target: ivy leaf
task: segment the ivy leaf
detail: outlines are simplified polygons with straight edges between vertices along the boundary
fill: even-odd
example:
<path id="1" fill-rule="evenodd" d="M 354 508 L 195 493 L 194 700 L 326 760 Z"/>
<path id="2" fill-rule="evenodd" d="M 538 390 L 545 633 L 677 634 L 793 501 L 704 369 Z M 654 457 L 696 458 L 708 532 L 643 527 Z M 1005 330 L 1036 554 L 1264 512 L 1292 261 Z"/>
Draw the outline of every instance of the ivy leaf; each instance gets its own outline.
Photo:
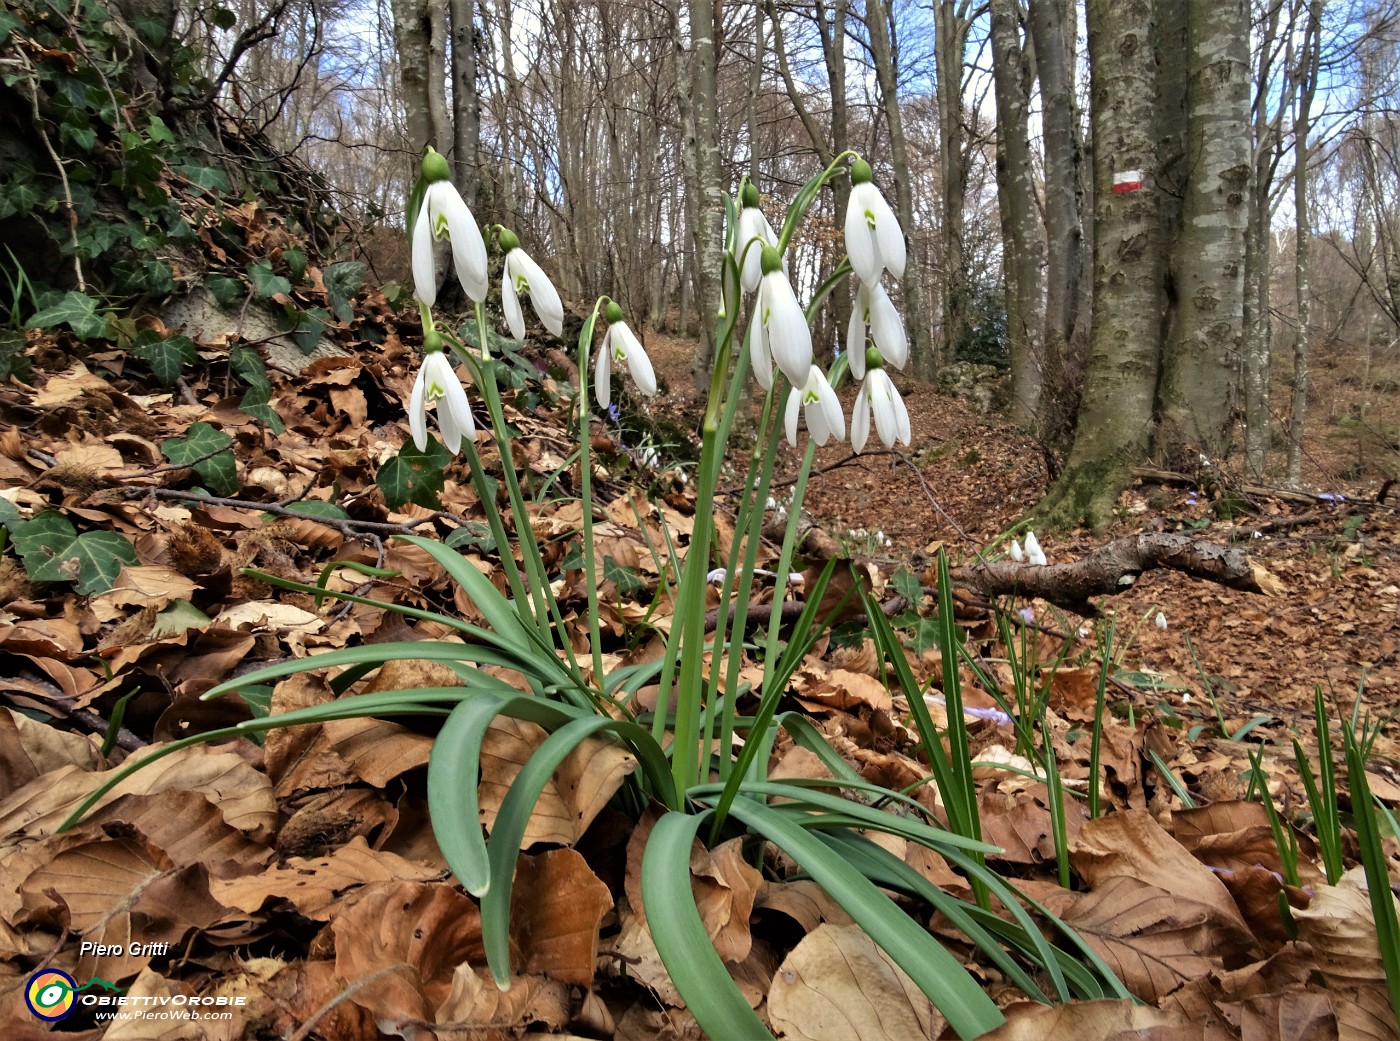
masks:
<path id="1" fill-rule="evenodd" d="M 7 522 L 13 543 L 22 560 L 26 572 L 31 574 L 77 537 L 76 529 L 62 514 L 53 510 L 46 510 L 27 521 Z"/>
<path id="2" fill-rule="evenodd" d="M 611 580 L 620 594 L 627 595 L 635 593 L 644 588 L 645 583 L 634 569 L 620 564 L 611 555 L 605 555 L 603 561 L 603 576 L 605 581 Z"/>
<path id="3" fill-rule="evenodd" d="M 901 567 L 889 581 L 889 585 L 904 597 L 917 604 L 923 596 L 922 587 L 919 577 L 905 567 Z"/>
<path id="4" fill-rule="evenodd" d="M 366 267 L 362 261 L 348 261 L 330 265 L 323 272 L 323 281 L 332 310 L 341 322 L 348 323 L 353 320 L 353 310 L 350 302 L 354 295 L 363 287 Z"/>
<path id="5" fill-rule="evenodd" d="M 165 143 L 173 143 L 175 138 L 173 133 L 161 117 L 153 115 L 150 120 L 148 135 L 152 142 Z"/>
<path id="6" fill-rule="evenodd" d="M 85 595 L 104 592 L 112 588 L 124 564 L 136 565 L 137 559 L 133 546 L 124 538 L 111 530 L 97 530 L 82 533 L 58 550 L 50 559 L 29 571 L 29 577 L 36 582 L 76 581 L 78 592 Z"/>
<path id="7" fill-rule="evenodd" d="M 307 254 L 299 248 L 294 247 L 284 250 L 283 257 L 292 274 L 292 281 L 299 283 L 303 281 L 307 262 Z"/>
<path id="8" fill-rule="evenodd" d="M 28 325 L 34 328 L 45 329 L 66 323 L 80 339 L 89 339 L 104 335 L 107 327 L 107 318 L 97 312 L 97 300 L 78 291 L 67 291 L 57 303 L 40 311 L 31 318 Z"/>
<path id="9" fill-rule="evenodd" d="M 292 287 L 288 279 L 273 272 L 271 259 L 263 258 L 247 264 L 245 269 L 259 298 L 267 299 L 279 293 L 284 294 L 290 293 Z"/>
<path id="10" fill-rule="evenodd" d="M 309 355 L 315 351 L 324 335 L 327 325 L 326 320 L 330 317 L 329 312 L 319 307 L 312 307 L 305 311 L 300 311 L 294 308 L 288 308 L 288 317 L 294 324 L 292 339 L 304 355 Z"/>
<path id="11" fill-rule="evenodd" d="M 465 525 L 453 529 L 445 539 L 445 543 L 449 548 L 460 549 L 476 548 L 485 553 L 493 552 L 497 546 L 487 524 L 469 521 Z"/>
<path id="12" fill-rule="evenodd" d="M 162 446 L 162 452 L 172 465 L 193 468 L 218 495 L 231 495 L 238 490 L 236 463 L 231 448 L 232 438 L 208 423 L 198 422 L 191 426 L 186 437 L 167 439 Z"/>
<path id="13" fill-rule="evenodd" d="M 227 307 L 244 296 L 245 289 L 242 283 L 235 279 L 225 276 L 213 276 L 205 280 L 205 286 L 215 298 L 220 305 Z"/>
<path id="14" fill-rule="evenodd" d="M 183 366 L 197 361 L 197 349 L 195 343 L 188 337 L 181 334 L 175 334 L 163 339 L 150 330 L 143 330 L 137 344 L 131 348 L 131 353 L 147 362 L 159 382 L 164 386 L 173 386 L 180 376 Z"/>
<path id="15" fill-rule="evenodd" d="M 176 172 L 185 177 L 196 187 L 222 194 L 229 194 L 230 186 L 227 176 L 220 169 L 189 164 L 182 164 L 172 167 Z"/>
<path id="16" fill-rule="evenodd" d="M 452 456 L 442 444 L 430 437 L 427 452 L 420 452 L 412 441 L 406 442 L 396 457 L 388 460 L 378 471 L 376 482 L 384 493 L 386 502 L 392 510 L 410 502 L 432 509 L 440 508 L 439 496 L 444 486 L 444 470 Z"/>
<path id="17" fill-rule="evenodd" d="M 274 435 L 281 435 L 285 430 L 285 425 L 280 415 L 271 404 L 271 387 L 265 384 L 252 386 L 240 401 L 239 408 L 247 414 L 264 423 Z"/>
<path id="18" fill-rule="evenodd" d="M 286 508 L 290 511 L 301 515 L 339 520 L 349 520 L 350 516 L 346 510 L 338 504 L 322 500 L 309 499 L 288 504 Z"/>

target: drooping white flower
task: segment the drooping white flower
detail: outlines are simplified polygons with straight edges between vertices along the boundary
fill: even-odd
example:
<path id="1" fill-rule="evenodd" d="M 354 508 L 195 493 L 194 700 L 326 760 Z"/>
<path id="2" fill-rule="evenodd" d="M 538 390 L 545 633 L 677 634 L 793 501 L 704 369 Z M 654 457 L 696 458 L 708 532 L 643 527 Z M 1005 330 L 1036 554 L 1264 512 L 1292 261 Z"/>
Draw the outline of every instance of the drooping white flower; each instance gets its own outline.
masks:
<path id="1" fill-rule="evenodd" d="M 1047 563 L 1047 559 L 1033 531 L 1028 531 L 1025 540 L 1025 551 L 1027 562 L 1032 565 L 1044 567 Z"/>
<path id="2" fill-rule="evenodd" d="M 896 368 L 903 370 L 908 358 L 908 344 L 905 329 L 898 313 L 888 295 L 879 283 L 866 284 L 862 282 L 858 286 L 847 333 L 847 347 L 853 379 L 863 379 L 865 374 L 865 351 L 867 336 L 873 340 L 882 357 Z"/>
<path id="3" fill-rule="evenodd" d="M 805 379 L 800 384 L 794 383 L 786 404 L 785 423 L 788 440 L 791 445 L 796 446 L 799 414 L 799 405 L 804 414 L 809 432 L 814 442 L 820 447 L 831 437 L 841 440 L 845 435 L 845 423 L 839 400 L 819 366 L 810 365 Z"/>
<path id="4" fill-rule="evenodd" d="M 412 388 L 408 412 L 409 425 L 415 445 L 420 452 L 427 450 L 428 442 L 426 405 L 437 402 L 437 419 L 443 442 L 450 452 L 455 454 L 459 451 L 463 437 L 474 437 L 475 425 L 465 391 L 446 354 L 440 348 L 427 353 Z"/>
<path id="5" fill-rule="evenodd" d="M 412 238 L 412 269 L 416 295 L 427 307 L 433 307 L 437 293 L 437 275 L 433 244 L 435 240 L 450 238 L 456 272 L 464 291 L 477 303 L 485 300 L 488 287 L 487 254 L 480 230 L 466 203 L 448 178 L 446 159 L 430 147 L 422 165 L 423 173 L 428 182 L 414 227 Z"/>
<path id="6" fill-rule="evenodd" d="M 902 277 L 906 261 L 906 249 L 902 231 L 897 218 L 877 188 L 873 185 L 871 168 L 863 159 L 857 159 L 852 164 L 850 173 L 852 185 L 844 227 L 847 253 L 853 270 L 862 283 L 873 284 L 877 282 L 882 271 L 887 270 L 897 278 Z"/>
<path id="7" fill-rule="evenodd" d="M 758 286 L 762 277 L 761 255 L 765 246 L 777 247 L 778 237 L 759 207 L 760 198 L 757 188 L 750 182 L 745 182 L 741 194 L 741 208 L 736 225 L 735 258 L 740 265 L 742 286 L 745 292 L 753 292 Z M 782 270 L 786 271 L 785 259 Z"/>
<path id="8" fill-rule="evenodd" d="M 520 299 L 522 293 L 528 294 L 534 309 L 547 330 L 557 337 L 563 334 L 563 307 L 557 291 L 548 277 L 534 260 L 520 247 L 518 238 L 511 231 L 502 231 L 499 236 L 500 245 L 507 250 L 503 265 L 502 302 L 507 322 L 515 339 L 524 339 L 525 325 Z"/>
<path id="9" fill-rule="evenodd" d="M 883 367 L 872 367 L 865 375 L 854 406 L 851 423 L 851 445 L 856 454 L 863 452 L 869 433 L 872 412 L 877 433 L 887 448 L 893 448 L 897 441 L 909 446 L 911 438 L 910 422 L 906 406 Z"/>
<path id="10" fill-rule="evenodd" d="M 1024 562 L 1025 557 L 1019 542 L 1013 538 L 1009 545 L 1009 555 L 1013 561 L 1019 563 Z"/>
<path id="11" fill-rule="evenodd" d="M 1164 630 L 1168 629 L 1168 621 L 1164 613 L 1159 610 L 1156 614 L 1154 621 L 1154 623 L 1158 629 Z"/>
<path id="12" fill-rule="evenodd" d="M 774 362 L 795 388 L 807 382 L 813 356 L 811 334 L 805 315 L 781 266 L 781 259 L 775 248 L 763 247 L 761 263 L 763 271 L 750 328 L 750 347 L 751 363 L 759 383 L 766 391 L 772 387 L 772 367 Z"/>
<path id="13" fill-rule="evenodd" d="M 598 352 L 595 364 L 595 395 L 600 407 L 607 408 L 610 403 L 610 381 L 612 364 L 625 362 L 635 382 L 644 394 L 651 395 L 657 393 L 657 383 L 653 366 L 640 342 L 623 319 L 621 308 L 614 302 L 609 302 L 605 313 L 609 323 L 602 348 Z"/>

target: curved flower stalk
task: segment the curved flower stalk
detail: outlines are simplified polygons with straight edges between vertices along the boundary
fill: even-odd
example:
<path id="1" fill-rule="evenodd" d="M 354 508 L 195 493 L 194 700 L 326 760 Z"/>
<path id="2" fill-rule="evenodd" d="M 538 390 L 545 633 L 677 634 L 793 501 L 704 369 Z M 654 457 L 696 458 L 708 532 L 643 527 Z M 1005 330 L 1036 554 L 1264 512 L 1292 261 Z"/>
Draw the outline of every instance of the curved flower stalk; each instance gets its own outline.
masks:
<path id="1" fill-rule="evenodd" d="M 845 422 L 839 401 L 821 369 L 815 365 L 810 365 L 807 376 L 800 386 L 795 382 L 788 396 L 785 417 L 786 434 L 790 444 L 796 446 L 799 411 L 799 406 L 804 414 L 811 438 L 819 447 L 833 436 L 839 441 L 845 437 Z"/>
<path id="2" fill-rule="evenodd" d="M 897 279 L 903 276 L 906 260 L 906 249 L 903 234 L 896 216 L 872 181 L 873 174 L 867 161 L 858 158 L 852 163 L 850 173 L 852 185 L 844 226 L 847 250 L 852 268 L 863 284 L 872 285 L 877 282 L 882 272 L 888 269 Z"/>
<path id="3" fill-rule="evenodd" d="M 736 226 L 735 258 L 741 269 L 741 282 L 745 292 L 753 292 L 758 288 L 763 274 L 761 260 L 764 247 L 778 247 L 778 238 L 771 225 L 759 208 L 760 196 L 757 187 L 747 180 L 740 191 L 741 207 Z M 783 269 L 786 273 L 786 262 L 784 258 Z"/>
<path id="4" fill-rule="evenodd" d="M 750 329 L 751 362 L 756 378 L 765 391 L 771 389 L 774 362 L 795 388 L 807 383 L 813 355 L 810 327 L 805 314 L 782 267 L 782 259 L 775 247 L 764 245 L 761 256 L 762 276 Z"/>
<path id="5" fill-rule="evenodd" d="M 482 302 L 487 297 L 488 280 L 486 247 L 479 228 L 465 201 L 450 180 L 447 160 L 429 146 L 422 164 L 422 175 L 427 184 L 412 234 L 412 270 L 417 298 L 427 307 L 433 307 L 437 294 L 437 273 L 433 245 L 435 240 L 450 238 L 456 272 L 463 289 L 473 301 Z"/>
<path id="6" fill-rule="evenodd" d="M 882 358 L 899 370 L 904 368 L 908 358 L 908 342 L 902 320 L 885 290 L 878 282 L 859 284 L 848 327 L 846 348 L 849 354 L 852 376 L 859 381 L 865 377 L 867 339 L 871 339 Z"/>
<path id="7" fill-rule="evenodd" d="M 498 235 L 498 243 L 506 252 L 503 267 L 502 290 L 502 305 L 512 335 L 518 340 L 525 337 L 525 323 L 520 298 L 522 293 L 528 295 L 534 310 L 547 330 L 555 336 L 563 335 L 563 306 L 557 291 L 548 277 L 539 266 L 520 246 L 518 237 L 511 231 L 502 228 Z"/>
<path id="8" fill-rule="evenodd" d="M 868 437 L 872 412 L 878 435 L 887 448 L 893 448 L 896 443 L 910 444 L 911 436 L 909 415 L 900 395 L 882 365 L 872 364 L 864 378 L 854 406 L 851 422 L 851 443 L 853 451 L 858 454 L 864 450 Z"/>
<path id="9" fill-rule="evenodd" d="M 609 325 L 602 349 L 598 351 L 595 366 L 595 394 L 599 406 L 606 409 L 610 403 L 610 380 L 612 364 L 625 362 L 639 389 L 646 395 L 654 395 L 658 388 L 653 366 L 643 347 L 624 319 L 620 305 L 610 301 L 605 312 Z"/>
<path id="10" fill-rule="evenodd" d="M 437 403 L 437 420 L 444 444 L 454 456 L 459 450 L 464 437 L 475 438 L 475 425 L 466 393 L 443 349 L 440 336 L 431 330 L 425 337 L 426 355 L 413 386 L 408 411 L 409 425 L 415 445 L 420 452 L 427 450 L 428 442 L 426 408 L 429 403 Z"/>

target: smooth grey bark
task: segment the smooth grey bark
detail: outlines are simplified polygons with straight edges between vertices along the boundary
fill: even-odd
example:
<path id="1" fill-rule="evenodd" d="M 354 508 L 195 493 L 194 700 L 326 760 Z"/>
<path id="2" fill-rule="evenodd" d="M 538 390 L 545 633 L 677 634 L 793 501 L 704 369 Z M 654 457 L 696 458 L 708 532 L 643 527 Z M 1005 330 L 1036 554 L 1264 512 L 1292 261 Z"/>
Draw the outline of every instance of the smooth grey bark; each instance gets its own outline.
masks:
<path id="1" fill-rule="evenodd" d="M 1287 458 L 1287 480 L 1290 486 L 1297 487 L 1300 477 L 1303 440 L 1305 428 L 1309 370 L 1309 350 L 1312 328 L 1311 228 L 1309 190 L 1311 110 L 1319 77 L 1322 0 L 1310 0 L 1301 55 L 1297 104 L 1294 122 L 1295 151 L 1294 194 L 1296 249 L 1295 270 L 1297 321 L 1293 355 L 1292 400 Z"/>
<path id="2" fill-rule="evenodd" d="M 1185 180 L 1181 219 L 1172 254 L 1172 285 L 1175 295 L 1163 351 L 1163 364 L 1158 396 L 1159 425 L 1156 438 L 1159 458 L 1170 469 L 1194 469 L 1201 454 L 1218 464 L 1229 448 L 1232 424 L 1232 378 L 1241 346 L 1244 302 L 1244 238 L 1248 217 L 1250 72 L 1248 58 L 1248 10 L 1246 0 L 1192 0 L 1186 8 L 1187 52 Z"/>
<path id="3" fill-rule="evenodd" d="M 480 211 L 485 200 L 483 190 L 485 179 L 481 176 L 480 137 L 480 110 L 477 83 L 477 27 L 475 22 L 473 0 L 450 0 L 449 11 L 452 44 L 451 65 L 454 181 L 465 199 L 474 205 L 474 214 L 480 219 L 486 219 Z"/>
<path id="4" fill-rule="evenodd" d="M 1042 102 L 1042 131 L 1044 146 L 1044 195 L 1046 258 L 1042 351 L 1042 389 L 1038 422 L 1041 442 L 1052 465 L 1051 478 L 1058 475 L 1054 464 L 1067 449 L 1079 399 L 1086 340 L 1085 278 L 1090 240 L 1084 229 L 1085 187 L 1083 172 L 1084 152 L 1077 119 L 1074 83 L 1074 9 L 1067 0 L 1029 0 L 1028 15 Z"/>
<path id="5" fill-rule="evenodd" d="M 1061 527 L 1084 521 L 1097 528 L 1105 524 L 1133 466 L 1145 458 L 1152 429 L 1153 398 L 1159 370 L 1161 319 L 1164 309 L 1164 254 L 1162 210 L 1170 206 L 1159 183 L 1156 59 L 1152 41 L 1153 5 L 1147 0 L 1088 0 L 1086 7 L 1091 78 L 1090 109 L 1094 154 L 1094 293 L 1090 349 L 1076 434 L 1066 468 L 1035 512 L 1044 522 Z M 1115 193 L 1114 174 L 1141 171 L 1142 188 Z"/>
<path id="6" fill-rule="evenodd" d="M 900 59 L 892 7 L 883 0 L 867 0 L 866 21 L 882 106 L 887 122 L 894 179 L 895 203 L 901 226 L 907 239 L 915 227 L 913 188 L 910 172 L 908 148 L 898 90 Z M 913 357 L 925 357 L 931 354 L 932 346 L 922 278 L 923 272 L 916 248 L 907 249 L 906 267 L 901 282 L 903 292 L 904 320 Z"/>
<path id="7" fill-rule="evenodd" d="M 1028 45 L 1022 46 L 1018 0 L 990 0 L 990 13 L 997 128 L 996 168 L 1003 251 L 1002 265 L 1006 296 L 1008 338 L 1010 342 L 1012 390 L 1011 417 L 1019 426 L 1033 427 L 1038 416 L 1042 388 L 1041 267 L 1043 255 L 1036 201 L 1035 173 L 1029 141 L 1028 122 L 1033 65 Z"/>

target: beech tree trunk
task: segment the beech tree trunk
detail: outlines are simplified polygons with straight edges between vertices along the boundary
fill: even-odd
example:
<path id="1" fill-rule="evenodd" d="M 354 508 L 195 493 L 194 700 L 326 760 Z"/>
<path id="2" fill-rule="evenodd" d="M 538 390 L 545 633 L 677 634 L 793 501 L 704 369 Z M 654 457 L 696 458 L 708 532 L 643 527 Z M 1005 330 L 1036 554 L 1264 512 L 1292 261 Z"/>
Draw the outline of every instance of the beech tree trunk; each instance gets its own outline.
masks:
<path id="1" fill-rule="evenodd" d="M 1245 0 L 1195 0 L 1186 8 L 1189 63 L 1186 102 L 1185 197 L 1172 260 L 1175 300 L 1164 349 L 1159 401 L 1158 455 L 1170 469 L 1194 468 L 1201 454 L 1218 464 L 1229 447 L 1232 424 L 1232 380 L 1242 343 L 1244 296 L 1244 236 L 1248 220 L 1250 71 L 1248 61 L 1248 8 Z"/>
<path id="2" fill-rule="evenodd" d="M 1018 0 L 990 0 L 990 8 L 997 121 L 996 171 L 1003 246 L 1003 267 L 1011 361 L 1012 385 L 1011 419 L 1021 426 L 1033 427 L 1038 415 L 1042 384 L 1041 303 L 1041 266 L 1043 255 L 1036 202 L 1035 179 L 1028 130 L 1032 68 L 1028 46 L 1022 46 Z"/>
<path id="3" fill-rule="evenodd" d="M 950 363 L 968 328 L 970 297 L 966 259 L 965 209 L 968 175 L 963 116 L 964 96 L 964 56 L 973 13 L 971 0 L 933 0 L 934 36 L 939 134 L 943 267 L 941 282 L 942 324 L 938 355 L 914 356 L 914 373 L 924 378 L 933 378 L 941 364 Z"/>
<path id="4" fill-rule="evenodd" d="M 1301 56 L 1297 109 L 1294 122 L 1295 142 L 1294 198 L 1296 246 L 1295 268 L 1297 323 L 1294 347 L 1292 400 L 1287 461 L 1287 482 L 1293 488 L 1299 485 L 1307 402 L 1309 345 L 1312 329 L 1311 225 L 1309 203 L 1309 175 L 1308 171 L 1312 104 L 1319 76 L 1322 0 L 1310 0 Z"/>
<path id="5" fill-rule="evenodd" d="M 1148 0 L 1088 0 L 1086 8 L 1091 76 L 1091 124 L 1094 147 L 1094 294 L 1090 350 L 1076 435 L 1065 470 L 1036 511 L 1053 526 L 1068 526 L 1086 519 L 1093 527 L 1103 527 L 1135 464 L 1145 458 L 1152 430 L 1153 399 L 1159 370 L 1165 270 L 1162 212 L 1172 205 L 1160 186 L 1156 107 L 1156 60 L 1152 44 L 1153 4 Z M 1127 180 L 1115 192 L 1115 175 Z"/>

